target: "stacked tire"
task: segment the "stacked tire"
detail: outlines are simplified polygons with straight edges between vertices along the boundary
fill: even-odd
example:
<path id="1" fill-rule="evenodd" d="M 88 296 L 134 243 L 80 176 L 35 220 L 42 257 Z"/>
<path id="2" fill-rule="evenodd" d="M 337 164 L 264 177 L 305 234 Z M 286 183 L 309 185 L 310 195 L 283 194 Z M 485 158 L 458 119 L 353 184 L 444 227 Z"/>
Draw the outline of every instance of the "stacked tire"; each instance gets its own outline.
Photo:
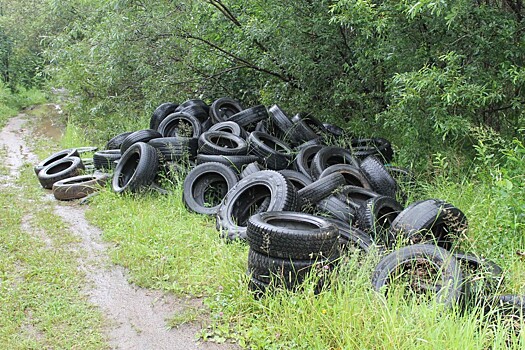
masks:
<path id="1" fill-rule="evenodd" d="M 247 238 L 249 246 L 248 262 L 249 288 L 256 292 L 263 293 L 269 289 L 282 288 L 294 290 L 303 284 L 307 279 L 313 279 L 316 286 L 315 291 L 320 291 L 328 280 L 329 274 L 333 269 L 340 255 L 339 246 L 339 235 L 337 227 L 328 221 L 316 216 L 294 212 L 265 212 L 250 216 L 247 227 Z"/>
<path id="2" fill-rule="evenodd" d="M 99 190 L 105 183 L 107 179 L 107 175 L 102 173 L 84 174 L 87 167 L 83 164 L 87 161 L 80 158 L 81 153 L 96 151 L 96 148 L 88 147 L 62 150 L 53 154 L 34 166 L 35 173 L 42 187 L 46 189 L 51 189 L 53 194 L 56 199 L 65 201 L 83 198 Z"/>

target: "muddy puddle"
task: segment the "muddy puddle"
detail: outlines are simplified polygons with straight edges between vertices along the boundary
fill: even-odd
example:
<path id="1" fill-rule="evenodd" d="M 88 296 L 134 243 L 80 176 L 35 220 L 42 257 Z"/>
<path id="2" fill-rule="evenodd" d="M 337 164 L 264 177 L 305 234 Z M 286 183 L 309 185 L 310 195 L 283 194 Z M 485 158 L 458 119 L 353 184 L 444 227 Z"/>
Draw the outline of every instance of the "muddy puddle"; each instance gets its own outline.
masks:
<path id="1" fill-rule="evenodd" d="M 58 142 L 62 136 L 65 129 L 65 119 L 63 111 L 59 105 L 55 104 L 46 104 L 32 107 L 26 111 L 29 116 L 38 118 L 38 125 L 34 128 L 34 132 L 37 136 L 50 138 Z"/>

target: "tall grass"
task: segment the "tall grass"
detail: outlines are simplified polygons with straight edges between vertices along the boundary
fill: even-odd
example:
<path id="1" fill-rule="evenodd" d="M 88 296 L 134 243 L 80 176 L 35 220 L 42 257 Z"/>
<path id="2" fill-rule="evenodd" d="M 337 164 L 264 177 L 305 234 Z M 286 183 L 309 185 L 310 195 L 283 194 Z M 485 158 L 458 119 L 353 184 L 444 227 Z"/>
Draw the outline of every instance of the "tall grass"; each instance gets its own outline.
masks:
<path id="1" fill-rule="evenodd" d="M 524 318 L 518 318 L 518 331 L 503 317 L 489 317 L 479 305 L 463 311 L 459 306 L 449 311 L 436 304 L 422 304 L 396 289 L 386 297 L 373 291 L 370 282 L 370 275 L 379 257 L 373 254 L 365 258 L 355 253 L 343 257 L 330 286 L 317 295 L 313 292 L 315 281 L 307 282 L 302 292 L 278 291 L 257 300 L 247 288 L 247 245 L 240 243 L 228 244 L 219 238 L 213 219 L 190 213 L 183 206 L 180 183 L 173 183 L 167 196 L 155 194 L 117 196 L 107 190 L 95 199 L 89 215 L 104 231 L 104 238 L 114 243 L 113 260 L 131 270 L 132 281 L 140 285 L 195 296 L 203 296 L 213 323 L 200 334 L 203 339 L 220 342 L 232 339 L 244 347 L 259 349 L 522 349 L 525 345 Z M 469 219 L 469 230 L 461 241 L 461 248 L 484 256 L 501 265 L 505 272 L 505 281 L 499 288 L 498 293 L 525 294 L 525 267 L 522 256 L 515 253 L 525 249 L 523 210 L 523 189 L 518 186 L 524 183 L 525 155 L 523 145 L 516 141 L 492 158 L 500 165 L 483 165 L 477 159 L 478 168 L 466 173 L 446 170 L 451 166 L 446 158 L 435 156 L 435 165 L 426 181 L 422 181 L 409 196 L 411 200 L 430 198 L 444 199 L 461 209 Z"/>

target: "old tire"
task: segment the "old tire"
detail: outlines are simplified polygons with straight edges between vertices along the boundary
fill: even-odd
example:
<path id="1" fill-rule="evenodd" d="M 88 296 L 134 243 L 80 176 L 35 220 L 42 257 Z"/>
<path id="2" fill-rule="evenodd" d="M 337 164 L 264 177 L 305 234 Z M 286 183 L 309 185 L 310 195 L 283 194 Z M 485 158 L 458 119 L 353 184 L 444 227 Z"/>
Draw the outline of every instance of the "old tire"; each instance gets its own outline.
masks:
<path id="1" fill-rule="evenodd" d="M 293 211 L 297 209 L 297 192 L 294 186 L 282 175 L 277 172 L 269 170 L 265 170 L 247 176 L 239 181 L 227 194 L 218 210 L 217 217 L 217 228 L 222 231 L 222 236 L 230 240 L 239 239 L 246 239 L 246 227 L 248 220 L 269 197 L 270 201 L 264 211 Z"/>
<path id="2" fill-rule="evenodd" d="M 80 158 L 78 157 L 68 157 L 57 160 L 51 163 L 42 169 L 38 174 L 38 178 L 40 183 L 44 188 L 48 189 L 52 189 L 53 184 L 61 180 L 79 175 L 81 171 L 85 168 Z"/>
<path id="3" fill-rule="evenodd" d="M 158 155 L 154 147 L 142 142 L 137 142 L 130 146 L 122 156 L 115 169 L 112 180 L 112 188 L 114 192 L 119 193 L 128 192 L 135 193 L 145 189 L 152 185 L 156 176 L 159 164 Z"/>
<path id="4" fill-rule="evenodd" d="M 222 202 L 223 198 L 230 189 L 236 184 L 238 180 L 237 176 L 231 168 L 224 164 L 211 162 L 198 165 L 189 172 L 184 181 L 183 186 L 183 200 L 187 208 L 194 212 L 207 215 L 215 215 Z"/>
<path id="5" fill-rule="evenodd" d="M 72 177 L 55 182 L 52 188 L 54 197 L 58 200 L 71 200 L 83 198 L 90 194 L 99 190 L 102 185 L 103 187 L 108 178 L 108 174 L 100 174 L 98 175 L 83 175 Z"/>
<path id="6" fill-rule="evenodd" d="M 339 256 L 338 241 L 339 237 L 337 227 L 326 220 L 312 215 L 294 212 L 265 212 L 254 215 L 249 218 L 246 234 L 248 243 L 253 250 L 269 256 L 287 259 L 307 259 L 314 260 L 318 258 Z"/>

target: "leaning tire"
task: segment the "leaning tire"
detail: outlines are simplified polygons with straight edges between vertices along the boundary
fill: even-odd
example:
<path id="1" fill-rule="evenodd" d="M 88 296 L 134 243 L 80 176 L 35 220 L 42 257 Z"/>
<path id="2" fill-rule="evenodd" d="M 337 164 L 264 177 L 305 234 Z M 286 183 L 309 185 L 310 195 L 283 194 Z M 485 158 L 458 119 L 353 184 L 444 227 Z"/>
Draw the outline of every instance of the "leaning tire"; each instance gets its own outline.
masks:
<path id="1" fill-rule="evenodd" d="M 150 119 L 150 123 L 149 125 L 150 129 L 157 130 L 161 122 L 169 115 L 173 113 L 174 113 L 178 106 L 179 105 L 172 103 L 168 102 L 160 105 L 156 108 L 152 115 Z"/>
<path id="2" fill-rule="evenodd" d="M 345 149 L 340 147 L 331 146 L 329 147 L 324 147 L 317 152 L 314 157 L 312 161 L 311 168 L 311 174 L 313 179 L 318 179 L 323 171 L 330 166 L 337 164 L 349 164 L 355 167 L 359 167 L 359 163 L 352 155 L 349 151 Z"/>
<path id="3" fill-rule="evenodd" d="M 143 142 L 139 142 L 132 145 L 122 156 L 115 169 L 112 181 L 112 188 L 114 192 L 119 193 L 127 192 L 136 193 L 150 186 L 153 182 L 157 173 L 159 162 L 157 153 L 154 147 Z"/>
<path id="4" fill-rule="evenodd" d="M 360 168 L 363 173 L 367 179 L 371 186 L 374 191 L 382 195 L 391 197 L 396 199 L 397 184 L 393 177 L 389 173 L 382 163 L 374 156 L 369 156 L 361 162 Z"/>
<path id="5" fill-rule="evenodd" d="M 446 249 L 451 249 L 458 236 L 462 235 L 469 225 L 464 214 L 457 208 L 450 204 L 438 199 L 430 199 L 428 200 L 414 202 L 402 211 L 391 224 L 392 233 L 396 239 L 400 238 L 408 241 L 412 244 L 417 243 L 431 242 Z"/>
<path id="6" fill-rule="evenodd" d="M 240 174 L 245 168 L 248 164 L 259 161 L 258 157 L 251 155 L 213 155 L 199 154 L 196 158 L 196 164 L 198 165 L 211 162 L 221 163 L 228 166 L 233 169 L 236 173 Z"/>
<path id="7" fill-rule="evenodd" d="M 169 115 L 163 120 L 159 126 L 158 130 L 162 137 L 181 137 L 198 138 L 202 132 L 202 126 L 199 120 L 195 117 L 191 115 L 187 114 L 183 112 L 178 112 Z"/>
<path id="8" fill-rule="evenodd" d="M 184 181 L 183 186 L 183 200 L 187 208 L 194 212 L 207 215 L 215 215 L 222 202 L 223 198 L 230 189 L 236 184 L 238 180 L 237 176 L 231 168 L 221 163 L 206 163 L 197 166 L 189 172 Z"/>
<path id="9" fill-rule="evenodd" d="M 359 168 L 349 164 L 335 164 L 327 168 L 321 173 L 319 177 L 320 179 L 330 174 L 335 173 L 339 173 L 344 176 L 346 185 L 356 186 L 361 187 L 367 189 L 372 189 L 366 177 L 362 173 Z"/>
<path id="10" fill-rule="evenodd" d="M 277 170 L 286 169 L 292 160 L 292 149 L 285 143 L 277 138 L 262 132 L 251 132 L 248 138 L 249 146 L 249 153 L 257 156 L 265 162 L 265 166 L 270 169 Z"/>
<path id="11" fill-rule="evenodd" d="M 223 97 L 214 101 L 210 107 L 209 114 L 215 124 L 221 122 L 226 121 L 232 116 L 240 112 L 244 109 L 239 102 L 233 99 L 227 97 Z"/>
<path id="12" fill-rule="evenodd" d="M 268 170 L 264 170 L 248 176 L 239 181 L 226 195 L 222 204 L 218 209 L 217 218 L 217 228 L 221 230 L 223 237 L 233 240 L 238 238 L 242 239 L 246 239 L 246 227 L 248 220 L 269 197 L 271 199 L 264 211 L 293 211 L 297 209 L 297 192 L 293 185 L 282 175 L 277 172 Z"/>
<path id="13" fill-rule="evenodd" d="M 151 129 L 146 129 L 142 130 L 139 130 L 132 133 L 125 138 L 122 142 L 120 149 L 123 155 L 132 145 L 136 143 L 141 142 L 145 143 L 153 139 L 162 137 L 161 133 L 155 130 Z"/>
<path id="14" fill-rule="evenodd" d="M 345 185 L 345 181 L 344 176 L 338 173 L 335 173 L 313 182 L 298 191 L 298 194 L 303 207 L 306 209 L 314 206 L 321 200 L 329 196 L 339 187 Z"/>
<path id="15" fill-rule="evenodd" d="M 112 137 L 107 143 L 105 149 L 109 150 L 114 149 L 120 149 L 124 140 L 127 139 L 125 138 L 134 132 L 125 132 Z"/>
<path id="16" fill-rule="evenodd" d="M 375 242 L 382 242 L 388 247 L 393 246 L 395 237 L 391 233 L 391 227 L 392 223 L 403 208 L 395 199 L 385 196 L 379 196 L 370 199 L 357 209 L 356 214 L 356 226 L 371 236 Z"/>

